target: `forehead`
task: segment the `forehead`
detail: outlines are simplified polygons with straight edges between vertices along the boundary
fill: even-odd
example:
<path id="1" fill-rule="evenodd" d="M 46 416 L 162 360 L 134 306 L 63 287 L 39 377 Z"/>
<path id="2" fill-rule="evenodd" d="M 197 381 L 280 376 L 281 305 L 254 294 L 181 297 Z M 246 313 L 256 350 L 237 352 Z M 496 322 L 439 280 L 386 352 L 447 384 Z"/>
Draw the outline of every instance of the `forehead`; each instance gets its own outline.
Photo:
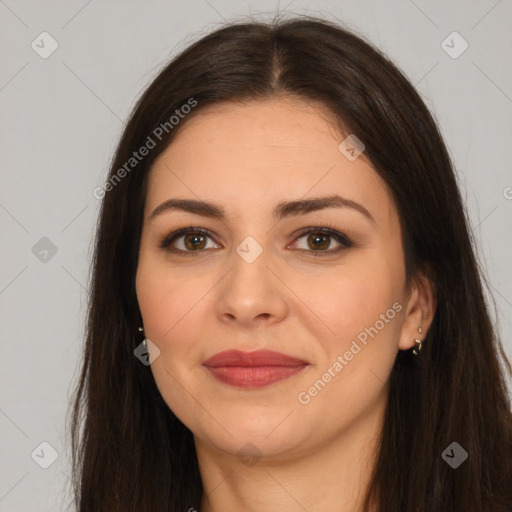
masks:
<path id="1" fill-rule="evenodd" d="M 171 197 L 213 199 L 235 213 L 239 210 L 270 208 L 281 200 L 337 194 L 364 204 L 380 222 L 388 222 L 395 212 L 388 188 L 364 155 L 351 162 L 338 148 L 345 136 L 336 129 L 335 119 L 331 112 L 319 103 L 286 98 L 242 103 L 225 103 L 204 108 L 196 112 L 180 129 L 172 143 L 158 158 L 150 171 L 146 212 Z"/>

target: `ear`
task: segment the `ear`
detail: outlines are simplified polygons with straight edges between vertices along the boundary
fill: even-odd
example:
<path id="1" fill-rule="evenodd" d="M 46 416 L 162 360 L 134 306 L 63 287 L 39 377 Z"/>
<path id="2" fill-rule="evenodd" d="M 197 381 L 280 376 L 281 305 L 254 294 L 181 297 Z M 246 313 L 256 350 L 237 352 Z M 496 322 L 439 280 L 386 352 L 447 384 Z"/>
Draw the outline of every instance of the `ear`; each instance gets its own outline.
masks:
<path id="1" fill-rule="evenodd" d="M 399 339 L 398 348 L 401 350 L 408 350 L 416 345 L 414 339 L 420 339 L 423 341 L 426 337 L 433 320 L 436 308 L 435 286 L 432 280 L 428 276 L 432 273 L 419 269 L 412 279 L 410 288 L 408 292 L 404 316 L 404 320 Z M 422 330 L 420 334 L 418 330 L 420 326 Z"/>

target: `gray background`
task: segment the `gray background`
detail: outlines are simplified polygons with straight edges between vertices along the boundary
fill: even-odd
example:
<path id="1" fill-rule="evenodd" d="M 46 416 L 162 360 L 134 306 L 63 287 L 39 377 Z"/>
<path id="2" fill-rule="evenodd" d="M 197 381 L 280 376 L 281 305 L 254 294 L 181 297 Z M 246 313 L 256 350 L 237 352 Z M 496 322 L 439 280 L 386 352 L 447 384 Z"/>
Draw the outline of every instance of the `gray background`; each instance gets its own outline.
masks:
<path id="1" fill-rule="evenodd" d="M 64 421 L 81 354 L 88 268 L 93 230 L 99 206 L 91 191 L 102 185 L 123 124 L 137 97 L 169 58 L 221 22 L 252 14 L 257 20 L 271 17 L 278 9 L 296 14 L 307 13 L 342 21 L 371 39 L 405 71 L 437 118 L 455 164 L 469 211 L 479 256 L 485 263 L 497 305 L 502 335 L 508 357 L 512 357 L 512 281 L 509 267 L 512 252 L 511 227 L 512 199 L 511 146 L 512 124 L 512 1 L 487 0 L 456 2 L 416 0 L 385 1 L 295 1 L 291 2 L 215 0 L 163 1 L 42 1 L 0 0 L 0 220 L 2 240 L 0 275 L 0 323 L 2 331 L 2 351 L 0 381 L 0 512 L 65 510 L 68 501 L 64 493 L 69 467 L 69 447 Z M 467 50 L 454 60 L 440 44 L 455 30 L 470 44 Z M 45 30 L 59 43 L 56 51 L 45 60 L 31 48 L 32 41 L 49 48 L 38 36 Z M 45 440 L 59 455 L 49 469 L 42 469 L 34 460 L 48 460 L 50 450 L 38 446 Z M 45 236 L 58 248 L 56 254 L 42 252 L 49 241 L 38 242 Z M 461 41 L 448 42 L 456 51 Z"/>

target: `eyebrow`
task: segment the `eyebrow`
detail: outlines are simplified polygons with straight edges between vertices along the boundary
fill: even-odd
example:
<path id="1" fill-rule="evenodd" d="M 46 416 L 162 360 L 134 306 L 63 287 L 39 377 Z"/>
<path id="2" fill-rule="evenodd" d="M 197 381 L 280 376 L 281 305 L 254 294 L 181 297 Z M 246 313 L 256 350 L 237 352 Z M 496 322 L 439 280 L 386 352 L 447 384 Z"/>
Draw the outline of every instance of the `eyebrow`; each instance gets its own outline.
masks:
<path id="1" fill-rule="evenodd" d="M 273 217 L 277 220 L 296 215 L 304 215 L 312 212 L 330 208 L 349 208 L 358 211 L 374 224 L 377 224 L 371 213 L 362 205 L 352 200 L 336 195 L 332 196 L 281 202 L 277 204 L 273 211 Z M 186 199 L 177 199 L 171 198 L 158 206 L 150 215 L 150 220 L 159 215 L 165 212 L 172 211 L 182 211 L 206 217 L 222 220 L 226 219 L 226 211 L 219 205 L 198 200 Z"/>

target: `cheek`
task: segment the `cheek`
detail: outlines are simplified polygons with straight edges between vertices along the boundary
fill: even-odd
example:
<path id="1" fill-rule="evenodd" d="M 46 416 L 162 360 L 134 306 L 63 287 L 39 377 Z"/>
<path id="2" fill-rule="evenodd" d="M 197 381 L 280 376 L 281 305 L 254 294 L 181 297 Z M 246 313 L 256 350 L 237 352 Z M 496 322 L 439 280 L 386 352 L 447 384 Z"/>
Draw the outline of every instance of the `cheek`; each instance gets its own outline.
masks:
<path id="1" fill-rule="evenodd" d="M 173 326 L 185 313 L 183 291 L 173 280 L 169 279 L 170 272 L 162 266 L 159 262 L 152 258 L 142 256 L 139 262 L 136 279 L 137 298 L 144 323 L 145 332 L 147 336 L 154 341 L 163 341 L 165 333 L 170 330 Z"/>
<path id="2" fill-rule="evenodd" d="M 318 377 L 324 382 L 329 382 L 322 397 L 315 401 L 317 407 L 322 408 L 332 400 L 341 404 L 349 405 L 356 411 L 375 401 L 380 395 L 391 370 L 398 350 L 398 338 L 402 322 L 402 309 L 400 289 L 402 276 L 398 264 L 390 257 L 377 252 L 368 254 L 353 265 L 347 265 L 345 270 L 340 269 L 337 279 L 331 279 L 331 286 L 322 293 L 318 291 L 311 295 L 312 302 L 307 304 L 320 316 L 331 332 L 321 340 L 324 355 L 318 363 L 318 369 L 311 381 L 311 386 Z M 359 395 L 361 402 L 358 406 L 354 401 Z"/>
<path id="3" fill-rule="evenodd" d="M 332 274 L 323 288 L 316 288 L 314 293 L 309 293 L 307 304 L 329 329 L 331 339 L 338 340 L 338 344 L 344 344 L 365 329 L 375 324 L 379 319 L 381 314 L 385 314 L 399 297 L 395 284 L 400 282 L 394 275 L 387 264 L 372 265 L 371 261 L 365 259 L 360 269 L 350 265 L 341 270 L 335 278 Z M 394 316 L 394 309 L 388 316 Z"/>
<path id="4" fill-rule="evenodd" d="M 322 346 L 323 356 L 319 359 L 315 373 L 304 383 L 297 398 L 304 414 L 313 419 L 319 416 L 330 419 L 334 425 L 347 426 L 382 400 L 386 390 L 386 383 L 396 358 L 398 333 L 400 328 L 403 305 L 399 302 L 391 275 L 384 266 L 367 265 L 366 272 L 355 272 L 339 278 L 335 285 L 322 295 L 317 294 L 311 306 L 335 335 L 318 338 Z"/>
<path id="5" fill-rule="evenodd" d="M 208 304 L 207 292 L 214 285 L 199 275 L 194 276 L 174 268 L 170 268 L 161 262 L 149 258 L 139 263 L 136 280 L 137 298 L 144 323 L 145 333 L 147 337 L 157 344 L 161 351 L 172 350 L 175 355 L 182 351 L 188 351 L 199 336 L 202 323 L 201 318 L 205 313 L 204 309 Z"/>

